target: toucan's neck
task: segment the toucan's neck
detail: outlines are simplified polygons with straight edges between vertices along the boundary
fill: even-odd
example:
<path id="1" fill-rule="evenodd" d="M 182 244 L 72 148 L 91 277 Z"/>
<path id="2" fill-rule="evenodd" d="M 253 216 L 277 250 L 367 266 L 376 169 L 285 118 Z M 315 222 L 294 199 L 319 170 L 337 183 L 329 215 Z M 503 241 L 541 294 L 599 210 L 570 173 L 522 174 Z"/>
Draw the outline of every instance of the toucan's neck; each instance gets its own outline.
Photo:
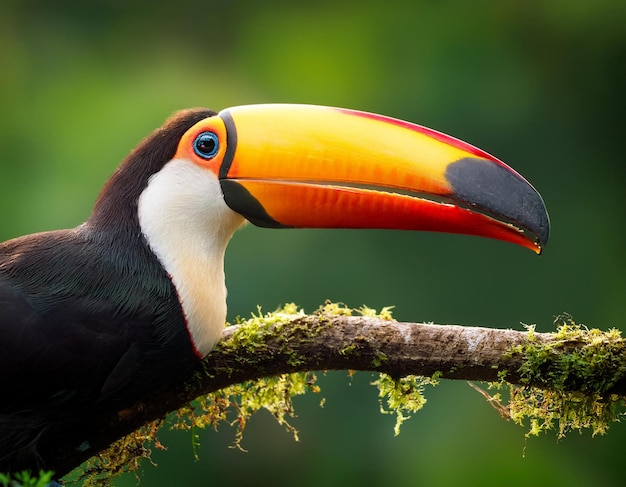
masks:
<path id="1" fill-rule="evenodd" d="M 221 337 L 226 315 L 226 295 L 223 266 L 224 251 L 231 235 L 243 220 L 231 211 L 226 216 L 214 212 L 207 194 L 222 198 L 217 179 L 212 180 L 196 166 L 172 162 L 182 135 L 197 122 L 216 113 L 205 109 L 192 109 L 178 114 L 142 141 L 131 153 L 106 183 L 84 228 L 117 251 L 134 255 L 133 248 L 156 256 L 154 263 L 165 269 L 176 289 L 197 354 L 205 355 Z M 216 207 L 220 209 L 226 207 L 222 200 Z M 141 269 L 137 272 L 146 273 L 149 269 Z"/>
<path id="2" fill-rule="evenodd" d="M 153 177 L 139 199 L 138 210 L 139 223 L 143 235 L 174 283 L 196 351 L 201 356 L 206 355 L 221 338 L 226 318 L 226 292 L 224 272 L 224 255 L 227 244 L 235 230 L 244 223 L 244 219 L 225 205 L 219 183 L 214 174 L 185 160 L 171 160 Z"/>

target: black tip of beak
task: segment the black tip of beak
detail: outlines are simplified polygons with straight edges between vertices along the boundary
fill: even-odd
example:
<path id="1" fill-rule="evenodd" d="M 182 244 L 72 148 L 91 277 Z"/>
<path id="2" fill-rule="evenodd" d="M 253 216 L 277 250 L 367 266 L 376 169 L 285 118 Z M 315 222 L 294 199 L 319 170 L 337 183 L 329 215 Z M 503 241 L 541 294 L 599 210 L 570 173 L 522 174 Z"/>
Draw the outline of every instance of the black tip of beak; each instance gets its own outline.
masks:
<path id="1" fill-rule="evenodd" d="M 446 172 L 446 177 L 454 191 L 454 199 L 466 204 L 473 208 L 477 207 L 481 210 L 497 219 L 510 223 L 533 235 L 541 248 L 545 247 L 549 237 L 550 229 L 550 222 L 544 202 L 538 192 L 523 178 L 506 166 L 488 160 L 475 158 L 464 158 L 449 165 Z"/>

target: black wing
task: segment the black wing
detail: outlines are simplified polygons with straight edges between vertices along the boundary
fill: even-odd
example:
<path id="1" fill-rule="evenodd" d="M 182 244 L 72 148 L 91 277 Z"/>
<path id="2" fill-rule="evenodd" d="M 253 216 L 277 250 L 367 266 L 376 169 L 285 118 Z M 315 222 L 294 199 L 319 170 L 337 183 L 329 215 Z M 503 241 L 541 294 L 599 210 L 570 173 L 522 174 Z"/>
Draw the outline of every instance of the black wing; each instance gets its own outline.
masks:
<path id="1" fill-rule="evenodd" d="M 0 467 L 31 466 L 41 441 L 53 441 L 54 435 L 70 433 L 69 420 L 82 434 L 86 434 L 88 421 L 98 410 L 124 407 L 150 391 L 174 381 L 198 360 L 194 352 L 174 287 L 162 267 L 140 238 L 122 254 L 114 243 L 84 230 L 70 230 L 33 235 L 0 244 Z"/>
<path id="2" fill-rule="evenodd" d="M 0 389 L 5 397 L 0 405 L 0 414 L 23 409 L 38 408 L 65 402 L 98 402 L 135 396 L 162 384 L 197 360 L 190 341 L 182 311 L 174 288 L 166 273 L 140 237 L 122 254 L 115 246 L 84 230 L 69 230 L 32 235 L 0 245 Z"/>

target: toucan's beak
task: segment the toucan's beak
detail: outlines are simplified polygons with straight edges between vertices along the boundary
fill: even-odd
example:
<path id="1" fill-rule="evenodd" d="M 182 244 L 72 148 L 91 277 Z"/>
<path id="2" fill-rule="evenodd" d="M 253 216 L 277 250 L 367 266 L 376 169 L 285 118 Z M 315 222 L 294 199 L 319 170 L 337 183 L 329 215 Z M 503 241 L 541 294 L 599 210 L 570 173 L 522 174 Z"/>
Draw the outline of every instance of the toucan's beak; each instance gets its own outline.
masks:
<path id="1" fill-rule="evenodd" d="M 468 234 L 500 239 L 521 245 L 540 253 L 549 237 L 549 220 L 542 197 L 522 176 L 494 157 L 470 145 L 435 131 L 406 122 L 377 115 L 349 110 L 305 105 L 253 105 L 226 109 L 219 114 L 226 128 L 227 146 L 219 177 L 225 200 L 228 205 L 256 225 L 267 227 L 368 228 L 423 230 Z"/>

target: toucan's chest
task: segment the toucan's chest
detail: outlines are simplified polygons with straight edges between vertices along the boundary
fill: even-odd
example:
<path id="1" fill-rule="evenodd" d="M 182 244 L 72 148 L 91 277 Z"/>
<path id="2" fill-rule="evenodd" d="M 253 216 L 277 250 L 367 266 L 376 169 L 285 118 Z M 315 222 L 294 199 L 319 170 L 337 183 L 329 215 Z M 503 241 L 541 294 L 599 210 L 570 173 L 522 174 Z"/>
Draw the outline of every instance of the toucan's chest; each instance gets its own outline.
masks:
<path id="1" fill-rule="evenodd" d="M 11 251 L 0 258 L 0 298 L 5 305 L 0 320 L 0 346 L 4 352 L 0 355 L 1 385 L 15 391 L 15 401 L 56 402 L 126 400 L 174 379 L 197 360 L 176 291 L 169 277 L 156 258 L 142 242 L 112 248 L 103 237 L 82 229 L 44 234 L 13 244 Z M 15 411 L 15 404 L 6 406 Z"/>

